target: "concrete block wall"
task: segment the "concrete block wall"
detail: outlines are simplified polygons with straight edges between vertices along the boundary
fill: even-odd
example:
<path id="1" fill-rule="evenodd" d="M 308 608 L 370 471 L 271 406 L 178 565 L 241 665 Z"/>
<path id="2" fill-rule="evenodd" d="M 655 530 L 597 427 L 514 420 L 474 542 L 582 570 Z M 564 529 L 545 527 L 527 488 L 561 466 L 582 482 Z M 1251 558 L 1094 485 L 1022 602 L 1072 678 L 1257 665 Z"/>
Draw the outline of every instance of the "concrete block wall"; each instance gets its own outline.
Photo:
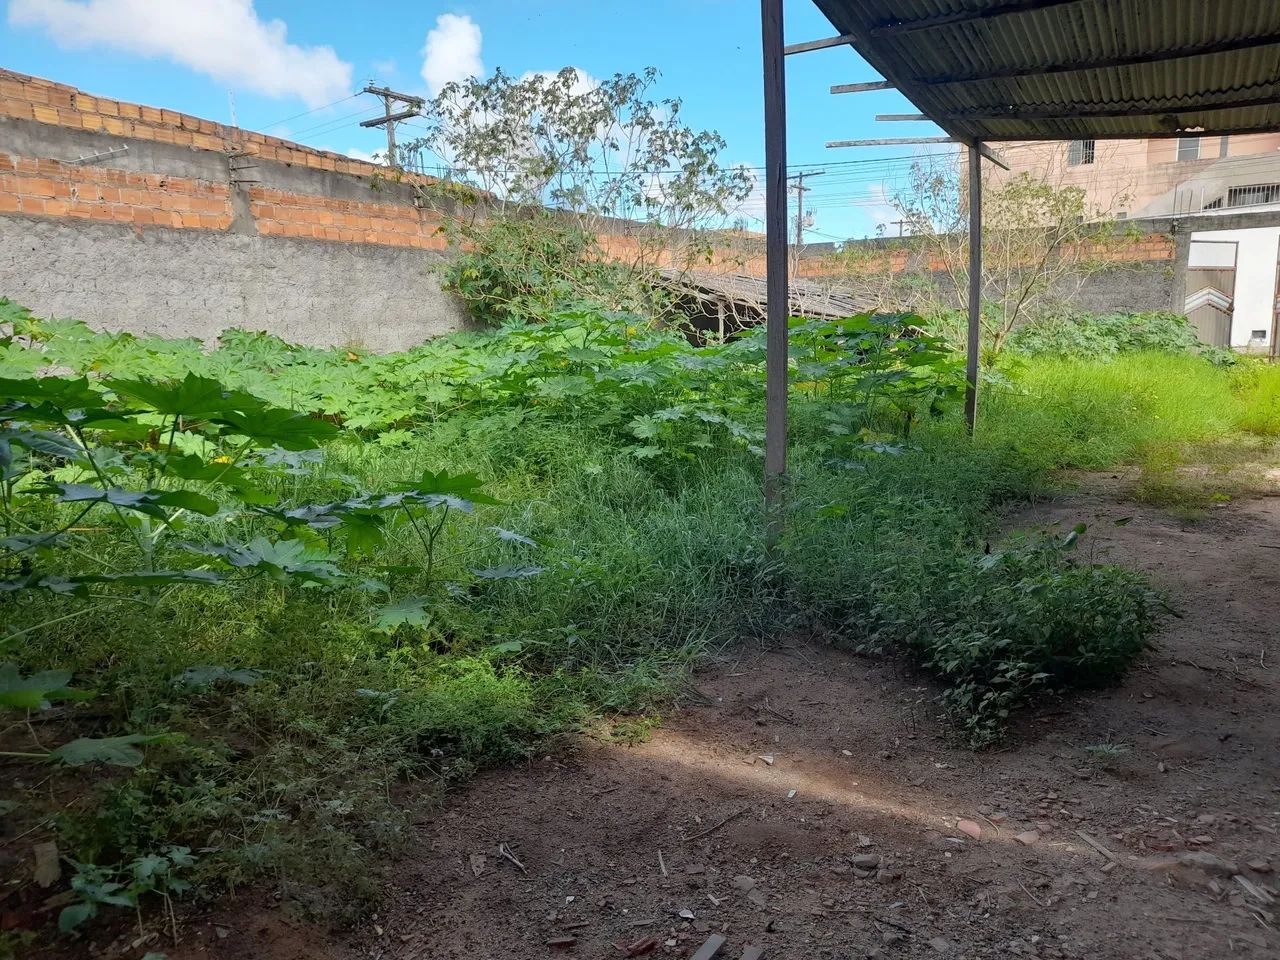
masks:
<path id="1" fill-rule="evenodd" d="M 408 175 L 391 179 L 383 167 L 168 110 L 93 96 L 66 85 L 0 70 L 0 292 L 44 315 L 76 317 L 100 329 L 213 339 L 228 326 L 267 331 L 297 342 L 319 346 L 352 344 L 379 351 L 401 349 L 468 324 L 462 305 L 441 288 L 438 268 L 450 254 L 439 214 L 417 202 L 416 189 L 426 179 Z"/>

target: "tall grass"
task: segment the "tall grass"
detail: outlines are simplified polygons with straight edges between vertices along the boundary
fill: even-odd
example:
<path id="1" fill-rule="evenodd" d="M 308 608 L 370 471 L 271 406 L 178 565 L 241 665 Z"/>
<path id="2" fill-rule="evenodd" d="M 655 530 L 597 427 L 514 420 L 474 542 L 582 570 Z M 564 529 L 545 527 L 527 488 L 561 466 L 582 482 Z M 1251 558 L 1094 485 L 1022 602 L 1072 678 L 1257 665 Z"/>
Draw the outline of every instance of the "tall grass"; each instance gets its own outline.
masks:
<path id="1" fill-rule="evenodd" d="M 1011 359 L 983 394 L 981 443 L 989 448 L 1010 450 L 1041 468 L 1099 469 L 1115 465 L 1137 464 L 1156 452 L 1194 444 L 1248 442 L 1251 436 L 1273 436 L 1280 432 L 1280 367 L 1248 361 L 1234 367 L 1215 366 L 1196 356 L 1154 352 L 1122 354 L 1114 359 L 1092 360 L 1046 356 Z"/>

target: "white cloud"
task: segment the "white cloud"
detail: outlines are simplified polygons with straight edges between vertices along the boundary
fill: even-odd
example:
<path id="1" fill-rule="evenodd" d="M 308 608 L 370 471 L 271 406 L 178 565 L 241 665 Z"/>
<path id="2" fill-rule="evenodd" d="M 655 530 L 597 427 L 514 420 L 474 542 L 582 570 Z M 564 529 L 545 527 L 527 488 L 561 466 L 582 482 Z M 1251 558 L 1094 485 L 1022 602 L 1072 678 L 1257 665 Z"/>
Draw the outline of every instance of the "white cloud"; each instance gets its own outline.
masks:
<path id="1" fill-rule="evenodd" d="M 298 96 L 309 106 L 317 106 L 350 93 L 352 68 L 328 46 L 302 47 L 287 41 L 287 26 L 282 20 L 260 20 L 252 0 L 201 0 L 192 3 L 169 0 L 11 0 L 7 17 L 12 26 L 43 28 L 60 46 L 76 49 L 106 47 L 146 57 L 166 58 L 226 84 L 274 97 Z"/>
<path id="2" fill-rule="evenodd" d="M 448 83 L 484 75 L 484 67 L 481 57 L 482 35 L 480 28 L 470 17 L 453 14 L 442 14 L 437 19 L 435 27 L 428 33 L 422 53 L 423 59 L 421 74 L 430 93 L 434 96 Z"/>
<path id="3" fill-rule="evenodd" d="M 576 98 L 593 90 L 600 85 L 599 81 L 587 72 L 575 67 L 569 67 L 573 72 L 574 77 L 569 89 L 570 94 Z M 535 77 L 541 77 L 551 80 L 557 79 L 561 71 L 549 70 L 542 71 L 526 71 L 520 78 L 520 82 L 524 82 Z"/>
<path id="4" fill-rule="evenodd" d="M 353 147 L 346 150 L 346 156 L 350 158 L 378 165 L 386 165 L 386 151 L 378 152 L 372 152 Z"/>

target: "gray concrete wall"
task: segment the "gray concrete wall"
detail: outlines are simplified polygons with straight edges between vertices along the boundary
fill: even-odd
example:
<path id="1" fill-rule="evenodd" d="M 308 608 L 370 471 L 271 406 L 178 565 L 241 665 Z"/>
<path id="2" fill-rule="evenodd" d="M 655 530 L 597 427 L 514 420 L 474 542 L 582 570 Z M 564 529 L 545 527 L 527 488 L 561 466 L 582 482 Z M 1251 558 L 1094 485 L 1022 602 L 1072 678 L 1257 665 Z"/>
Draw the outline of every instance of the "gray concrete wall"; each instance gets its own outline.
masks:
<path id="1" fill-rule="evenodd" d="M 80 130 L 12 118 L 0 118 L 0 153 L 69 161 L 125 146 L 129 148 L 99 162 L 105 167 L 231 184 L 234 218 L 229 232 L 121 226 L 86 221 L 0 216 L 0 293 L 29 307 L 38 314 L 77 318 L 98 329 L 211 339 L 230 326 L 267 331 L 290 341 L 315 346 L 355 344 L 380 352 L 402 349 L 465 326 L 469 320 L 459 300 L 442 290 L 436 269 L 446 254 L 400 247 L 259 236 L 249 210 L 248 189 L 257 186 L 342 200 L 412 205 L 414 192 L 410 186 L 383 179 L 374 189 L 369 178 L 257 158 L 237 159 L 235 173 L 226 154 L 137 138 Z"/>
<path id="2" fill-rule="evenodd" d="M 131 226 L 0 216 L 0 293 L 29 307 L 38 315 L 78 318 L 98 329 L 210 340 L 229 327 L 270 332 L 289 341 L 319 346 L 357 345 L 378 352 L 402 349 L 465 326 L 466 316 L 459 303 L 441 288 L 435 269 L 442 257 L 421 250 L 195 230 L 152 228 L 137 233 Z"/>
<path id="3" fill-rule="evenodd" d="M 1069 303 L 1072 308 L 1090 313 L 1171 311 L 1182 314 L 1182 296 L 1175 287 L 1175 269 L 1173 263 L 1149 263 L 1119 264 L 1085 278 L 1078 288 L 1070 296 Z"/>

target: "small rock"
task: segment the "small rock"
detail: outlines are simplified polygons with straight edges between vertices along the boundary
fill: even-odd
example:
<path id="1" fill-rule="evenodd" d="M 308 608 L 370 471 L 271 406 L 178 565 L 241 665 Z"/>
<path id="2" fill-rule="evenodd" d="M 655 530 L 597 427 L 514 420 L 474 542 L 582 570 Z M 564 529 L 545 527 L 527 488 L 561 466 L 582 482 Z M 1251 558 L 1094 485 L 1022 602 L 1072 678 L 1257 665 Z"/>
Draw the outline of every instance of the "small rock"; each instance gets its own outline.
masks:
<path id="1" fill-rule="evenodd" d="M 857 838 L 857 846 L 864 849 L 873 846 L 873 842 L 869 836 L 859 834 Z"/>
<path id="2" fill-rule="evenodd" d="M 743 892 L 747 892 L 756 887 L 756 881 L 751 877 L 744 875 L 738 875 L 733 878 L 732 883 L 734 887 Z"/>
<path id="3" fill-rule="evenodd" d="M 852 865 L 859 870 L 870 871 L 874 871 L 878 869 L 881 863 L 880 856 L 873 854 L 859 854 L 850 858 Z"/>
<path id="4" fill-rule="evenodd" d="M 1039 832 L 1035 830 L 1028 830 L 1015 835 L 1014 840 L 1021 845 L 1028 846 L 1035 844 L 1040 838 Z"/>
<path id="5" fill-rule="evenodd" d="M 935 937 L 929 940 L 930 946 L 936 951 L 943 953 L 949 952 L 951 948 L 950 942 L 942 937 Z"/>
<path id="6" fill-rule="evenodd" d="M 231 934 L 231 929 L 224 926 L 215 926 L 214 930 L 215 934 L 218 939 L 225 939 Z"/>
<path id="7" fill-rule="evenodd" d="M 1203 851 L 1184 853 L 1178 857 L 1178 862 L 1184 866 L 1199 869 L 1211 874 L 1216 874 L 1229 877 L 1240 872 L 1238 866 L 1233 862 Z"/>
<path id="8" fill-rule="evenodd" d="M 695 919 L 695 915 L 692 910 L 685 908 L 679 911 L 678 915 L 683 919 L 691 921 Z"/>
<path id="9" fill-rule="evenodd" d="M 881 932 L 882 939 L 886 945 L 892 945 L 906 940 L 906 935 L 902 932 L 893 928 L 883 928 Z"/>
<path id="10" fill-rule="evenodd" d="M 1268 874 L 1272 872 L 1273 868 L 1269 861 L 1260 858 L 1257 858 L 1247 861 L 1246 866 L 1251 870 L 1258 873 Z"/>
<path id="11" fill-rule="evenodd" d="M 975 821 L 966 819 L 962 819 L 957 822 L 957 830 L 976 841 L 981 839 L 982 831 L 981 826 Z"/>

